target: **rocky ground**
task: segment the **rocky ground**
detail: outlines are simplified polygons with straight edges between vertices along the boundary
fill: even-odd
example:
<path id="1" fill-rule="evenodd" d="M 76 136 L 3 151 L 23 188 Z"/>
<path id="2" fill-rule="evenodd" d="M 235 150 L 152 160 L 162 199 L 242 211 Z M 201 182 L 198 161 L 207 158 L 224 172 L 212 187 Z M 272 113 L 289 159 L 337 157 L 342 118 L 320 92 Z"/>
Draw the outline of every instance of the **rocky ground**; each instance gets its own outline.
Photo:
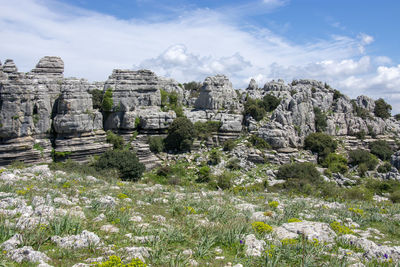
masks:
<path id="1" fill-rule="evenodd" d="M 320 198 L 304 197 L 273 192 L 267 187 L 257 191 L 256 186 L 264 181 L 271 185 L 280 182 L 275 179 L 276 166 L 271 164 L 258 164 L 249 169 L 235 172 L 234 187 L 230 190 L 215 190 L 203 184 L 193 183 L 197 169 L 196 163 L 202 155 L 184 154 L 173 164 L 184 170 L 182 177 L 175 177 L 179 182 L 172 181 L 157 183 L 156 170 L 145 173 L 141 183 L 125 182 L 113 177 L 95 177 L 67 171 L 55 170 L 54 166 L 42 165 L 2 168 L 0 176 L 0 266 L 95 266 L 116 257 L 126 263 L 136 259 L 150 266 L 384 266 L 396 266 L 400 258 L 400 204 L 393 204 L 384 197 L 375 196 L 373 201 L 356 202 L 352 201 L 328 201 Z"/>

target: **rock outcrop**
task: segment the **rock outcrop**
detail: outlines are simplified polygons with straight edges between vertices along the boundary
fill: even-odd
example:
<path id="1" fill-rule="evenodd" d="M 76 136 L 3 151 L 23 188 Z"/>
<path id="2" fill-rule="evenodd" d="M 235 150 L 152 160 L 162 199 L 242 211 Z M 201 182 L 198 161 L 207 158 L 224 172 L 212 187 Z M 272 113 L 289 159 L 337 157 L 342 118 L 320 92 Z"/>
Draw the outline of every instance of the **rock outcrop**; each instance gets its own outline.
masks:
<path id="1" fill-rule="evenodd" d="M 62 85 L 61 94 L 57 102 L 57 114 L 53 119 L 54 130 L 56 134 L 55 145 L 55 153 L 61 155 L 67 156 L 74 159 L 84 160 L 88 156 L 104 152 L 112 146 L 106 143 L 105 133 L 103 130 L 103 116 L 99 111 L 92 108 L 92 101 L 91 96 L 88 92 L 89 83 L 85 80 L 71 79 L 65 79 Z"/>
<path id="2" fill-rule="evenodd" d="M 273 81 L 268 83 L 261 89 L 257 89 L 252 81 L 246 91 L 250 97 L 261 98 L 267 94 L 271 94 L 281 99 L 281 103 L 272 114 L 269 120 L 258 123 L 248 118 L 249 129 L 255 132 L 266 140 L 275 148 L 302 146 L 304 139 L 307 135 L 316 131 L 315 118 L 317 109 L 322 113 L 325 118 L 327 124 L 325 132 L 334 136 L 341 136 L 354 135 L 359 132 L 363 132 L 378 135 L 390 132 L 400 132 L 400 124 L 392 119 L 383 119 L 375 116 L 373 113 L 375 105 L 374 100 L 365 96 L 359 96 L 356 100 L 352 100 L 336 91 L 325 84 L 312 80 L 305 80 L 293 81 L 292 84 L 285 84 L 281 79 L 277 82 Z"/>
<path id="3" fill-rule="evenodd" d="M 324 84 L 313 80 L 301 80 L 286 84 L 281 80 L 268 82 L 261 89 L 253 78 L 244 94 L 232 88 L 232 84 L 226 76 L 218 75 L 206 78 L 202 86 L 194 83 L 193 90 L 187 90 L 180 84 L 173 80 L 160 77 L 148 70 L 114 70 L 105 82 L 89 82 L 83 79 L 63 78 L 64 64 L 60 57 L 46 56 L 40 60 L 34 69 L 26 73 L 19 72 L 13 60 L 7 59 L 0 67 L 0 165 L 8 164 L 16 160 L 32 163 L 51 161 L 51 154 L 84 160 L 89 156 L 103 152 L 111 146 L 106 143 L 105 131 L 111 130 L 121 135 L 139 152 L 141 159 L 151 166 L 151 161 L 158 162 L 148 148 L 147 139 L 148 135 L 165 135 L 169 126 L 177 116 L 173 108 L 162 102 L 161 92 L 164 95 L 173 93 L 177 95 L 177 104 L 183 107 L 183 112 L 192 122 L 221 121 L 221 127 L 206 144 L 220 144 L 228 139 L 237 138 L 246 126 L 248 131 L 265 139 L 276 149 L 302 146 L 305 136 L 316 131 L 315 119 L 318 113 L 323 115 L 327 125 L 324 131 L 330 135 L 341 136 L 354 135 L 359 132 L 375 135 L 388 134 L 397 136 L 400 132 L 400 123 L 393 118 L 383 119 L 374 115 L 375 102 L 364 95 L 353 100 Z M 269 93 L 281 99 L 277 108 L 264 119 L 257 123 L 251 116 L 243 116 L 243 105 L 247 97 L 260 99 Z M 104 92 L 111 89 L 111 110 L 98 111 L 99 101 L 97 97 L 95 109 L 93 105 L 93 90 Z M 134 137 L 138 132 L 142 137 L 133 142 Z M 354 143 L 352 138 L 345 139 Z"/>

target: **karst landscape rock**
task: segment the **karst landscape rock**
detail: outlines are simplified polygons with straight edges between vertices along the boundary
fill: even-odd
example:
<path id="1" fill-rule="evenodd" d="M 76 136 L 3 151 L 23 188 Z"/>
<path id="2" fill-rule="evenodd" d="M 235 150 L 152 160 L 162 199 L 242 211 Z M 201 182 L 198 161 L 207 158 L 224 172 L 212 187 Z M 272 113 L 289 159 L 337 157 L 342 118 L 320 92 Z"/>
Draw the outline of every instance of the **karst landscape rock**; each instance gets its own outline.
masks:
<path id="1" fill-rule="evenodd" d="M 400 261 L 400 122 L 384 101 L 362 96 L 352 99 L 321 81 L 302 79 L 286 83 L 280 79 L 259 86 L 253 78 L 244 90 L 235 89 L 227 76 L 221 74 L 206 78 L 203 83 L 181 84 L 174 80 L 158 76 L 150 70 L 113 70 L 110 76 L 101 82 L 90 82 L 84 79 L 64 77 L 64 62 L 60 57 L 46 56 L 28 73 L 19 72 L 14 60 L 6 59 L 0 69 L 0 266 L 99 266 L 108 260 L 140 261 L 137 266 L 232 266 L 396 266 Z M 134 151 L 147 170 L 133 181 L 119 178 L 118 170 L 105 173 L 95 166 L 103 154 L 113 149 L 117 151 Z M 153 147 L 162 146 L 178 118 L 186 118 L 194 128 L 187 149 L 177 151 Z M 321 136 L 336 143 L 328 150 L 326 141 L 319 141 L 320 151 L 308 144 Z M 298 174 L 290 172 L 300 167 Z"/>

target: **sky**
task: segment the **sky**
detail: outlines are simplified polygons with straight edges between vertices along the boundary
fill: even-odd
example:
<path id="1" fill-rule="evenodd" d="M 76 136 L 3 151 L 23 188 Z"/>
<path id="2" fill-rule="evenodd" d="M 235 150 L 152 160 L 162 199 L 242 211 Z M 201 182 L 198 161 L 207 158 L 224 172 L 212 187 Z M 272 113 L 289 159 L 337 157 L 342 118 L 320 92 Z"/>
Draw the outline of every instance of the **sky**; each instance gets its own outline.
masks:
<path id="1" fill-rule="evenodd" d="M 393 106 L 393 114 L 400 113 L 400 36 L 397 32 L 400 25 L 400 0 L 250 0 L 246 1 L 208 0 L 203 1 L 175 0 L 11 0 L 0 0 L 0 62 L 13 58 L 20 72 L 27 72 L 34 68 L 41 57 L 48 55 L 60 56 L 65 61 L 65 77 L 85 78 L 91 81 L 105 81 L 115 68 L 132 69 L 151 69 L 158 75 L 173 78 L 179 82 L 200 81 L 211 75 L 224 74 L 229 77 L 235 88 L 246 88 L 251 78 L 255 79 L 261 88 L 268 80 L 283 78 L 288 84 L 294 79 L 316 79 L 325 82 L 353 98 L 361 94 L 376 98 L 383 98 Z"/>

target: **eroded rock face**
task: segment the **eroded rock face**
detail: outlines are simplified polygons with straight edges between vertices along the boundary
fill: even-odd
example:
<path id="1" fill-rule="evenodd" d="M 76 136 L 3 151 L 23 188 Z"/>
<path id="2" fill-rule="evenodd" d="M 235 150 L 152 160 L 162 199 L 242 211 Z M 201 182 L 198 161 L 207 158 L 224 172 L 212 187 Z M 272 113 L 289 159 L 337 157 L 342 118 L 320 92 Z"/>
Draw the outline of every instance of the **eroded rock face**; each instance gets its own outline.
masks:
<path id="1" fill-rule="evenodd" d="M 247 122 L 249 129 L 257 131 L 257 134 L 269 142 L 274 148 L 291 147 L 297 147 L 302 146 L 305 137 L 311 133 L 316 132 L 315 119 L 315 109 L 319 109 L 326 117 L 327 126 L 325 132 L 330 135 L 337 136 L 353 135 L 361 131 L 366 133 L 383 134 L 388 131 L 393 132 L 400 132 L 399 124 L 390 119 L 384 120 L 378 117 L 375 117 L 373 113 L 375 104 L 374 100 L 365 96 L 359 96 L 354 102 L 346 96 L 335 94 L 335 90 L 318 81 L 310 80 L 305 80 L 293 81 L 292 84 L 285 84 L 281 79 L 277 82 L 273 81 L 268 83 L 260 90 L 255 87 L 254 82 L 250 84 L 246 92 L 250 97 L 261 98 L 267 94 L 271 94 L 281 99 L 281 103 L 272 114 L 268 120 L 257 123 L 247 117 Z M 353 106 L 366 112 L 364 116 L 360 118 Z"/>
<path id="2" fill-rule="evenodd" d="M 200 94 L 195 103 L 195 108 L 202 109 L 216 110 L 223 109 L 237 109 L 238 107 L 237 95 L 235 91 L 232 86 L 232 84 L 229 80 L 225 75 L 217 75 L 215 76 L 206 78 L 200 91 Z"/>

